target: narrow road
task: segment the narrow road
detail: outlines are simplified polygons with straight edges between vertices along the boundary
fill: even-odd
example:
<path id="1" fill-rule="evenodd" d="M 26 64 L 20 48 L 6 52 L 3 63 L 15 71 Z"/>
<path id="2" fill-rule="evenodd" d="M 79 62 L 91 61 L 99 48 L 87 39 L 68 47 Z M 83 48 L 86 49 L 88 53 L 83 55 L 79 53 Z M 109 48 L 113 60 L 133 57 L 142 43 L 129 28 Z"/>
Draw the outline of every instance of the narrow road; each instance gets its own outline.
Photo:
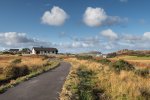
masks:
<path id="1" fill-rule="evenodd" d="M 65 79 L 69 72 L 71 64 L 65 62 L 61 62 L 60 66 L 52 70 L 42 74 L 27 81 L 21 83 L 15 87 L 8 89 L 9 90 L 2 94 L 0 94 L 0 100 L 58 100 L 59 94 L 61 91 L 61 89 L 65 80 Z"/>

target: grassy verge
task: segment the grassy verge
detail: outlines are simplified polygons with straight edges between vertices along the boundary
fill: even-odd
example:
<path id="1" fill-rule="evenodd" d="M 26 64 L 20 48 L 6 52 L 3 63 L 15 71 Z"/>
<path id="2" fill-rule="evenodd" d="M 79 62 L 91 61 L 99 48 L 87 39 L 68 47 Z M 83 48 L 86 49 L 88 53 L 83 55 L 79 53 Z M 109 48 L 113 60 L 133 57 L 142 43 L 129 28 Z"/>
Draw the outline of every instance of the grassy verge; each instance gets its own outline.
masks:
<path id="1" fill-rule="evenodd" d="M 46 66 L 39 68 L 38 69 L 31 72 L 29 72 L 31 73 L 25 76 L 20 77 L 15 80 L 11 80 L 11 82 L 7 84 L 0 86 L 0 93 L 3 93 L 4 92 L 9 88 L 13 87 L 18 84 L 29 79 L 38 75 L 44 72 L 48 71 L 57 67 L 58 65 L 59 67 L 59 62 L 55 61 L 51 61 L 53 62 L 49 62 Z"/>
<path id="2" fill-rule="evenodd" d="M 71 59 L 67 59 L 68 62 L 71 62 L 72 66 L 72 68 L 67 78 L 60 95 L 60 100 L 149 100 L 150 96 L 150 86 L 149 81 L 150 83 L 150 77 L 142 77 L 146 75 L 149 73 L 144 71 L 139 71 L 133 70 L 131 65 L 123 61 L 119 61 L 115 63 L 111 66 L 103 64 L 103 65 L 100 63 L 93 60 L 80 60 L 73 58 Z M 125 68 L 124 65 L 131 69 L 131 70 Z M 118 74 L 117 72 L 116 74 L 116 69 L 118 72 L 118 68 L 120 69 Z"/>
<path id="3" fill-rule="evenodd" d="M 77 73 L 76 73 L 78 77 L 80 82 L 79 83 L 77 87 L 78 92 L 77 90 L 77 92 L 79 100 L 96 100 L 100 99 L 100 98 L 98 94 L 103 93 L 103 90 L 100 89 L 96 87 L 97 80 L 98 78 L 96 76 L 97 73 L 87 68 L 87 66 L 82 65 L 81 64 L 77 70 Z"/>
<path id="4" fill-rule="evenodd" d="M 107 98 L 105 94 L 104 95 L 104 91 L 101 88 L 97 87 L 98 79 L 98 70 L 96 71 L 95 69 L 98 69 L 98 67 L 98 66 L 94 64 L 93 67 L 95 67 L 95 68 L 94 70 L 91 66 L 88 66 L 89 62 L 88 64 L 82 63 L 82 61 L 79 63 L 80 62 L 73 60 L 68 61 L 72 64 L 72 67 L 70 72 L 68 76 L 62 89 L 62 91 L 60 95 L 60 100 L 97 100 Z"/>

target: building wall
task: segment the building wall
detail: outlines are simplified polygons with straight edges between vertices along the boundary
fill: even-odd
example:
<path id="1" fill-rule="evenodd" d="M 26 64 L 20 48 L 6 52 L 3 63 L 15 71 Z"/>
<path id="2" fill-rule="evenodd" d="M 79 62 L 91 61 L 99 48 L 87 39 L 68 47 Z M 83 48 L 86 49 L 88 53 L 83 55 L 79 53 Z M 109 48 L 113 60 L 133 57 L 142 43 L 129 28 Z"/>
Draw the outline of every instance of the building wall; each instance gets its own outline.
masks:
<path id="1" fill-rule="evenodd" d="M 45 55 L 52 54 L 56 54 L 55 50 L 54 52 L 44 51 L 40 51 L 40 54 Z"/>
<path id="2" fill-rule="evenodd" d="M 55 54 L 56 54 L 56 51 L 52 52 L 46 51 L 40 51 L 39 54 L 42 55 Z M 32 50 L 32 54 L 37 54 L 37 53 L 33 48 Z"/>
<path id="3" fill-rule="evenodd" d="M 33 48 L 32 50 L 32 54 L 36 54 L 36 52 Z"/>

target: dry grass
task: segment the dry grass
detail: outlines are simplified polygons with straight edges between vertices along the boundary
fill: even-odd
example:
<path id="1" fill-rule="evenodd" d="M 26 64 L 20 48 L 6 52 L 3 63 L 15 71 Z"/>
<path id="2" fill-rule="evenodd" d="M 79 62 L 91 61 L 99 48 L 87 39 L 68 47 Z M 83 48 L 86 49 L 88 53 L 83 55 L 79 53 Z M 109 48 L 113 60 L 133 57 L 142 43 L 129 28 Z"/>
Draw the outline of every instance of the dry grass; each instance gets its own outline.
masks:
<path id="1" fill-rule="evenodd" d="M 2 68 L 6 67 L 15 59 L 21 59 L 21 63 L 19 64 L 20 66 L 23 65 L 38 66 L 39 66 L 45 63 L 44 61 L 43 63 L 43 57 L 41 56 L 34 55 L 28 56 L 24 56 L 10 55 L 0 55 L 0 68 Z"/>
<path id="2" fill-rule="evenodd" d="M 122 59 L 127 61 L 132 64 L 138 67 L 142 67 L 145 68 L 149 67 L 150 69 L 150 57 L 144 57 L 130 56 L 118 56 L 114 58 L 110 58 L 111 61 L 117 61 L 118 59 Z"/>
<path id="3" fill-rule="evenodd" d="M 30 70 L 35 69 L 36 69 L 43 66 L 43 65 L 47 63 L 47 60 L 42 60 L 45 58 L 43 56 L 33 55 L 25 56 L 11 55 L 0 55 L 0 80 L 4 80 L 5 78 L 3 73 L 3 69 L 4 69 L 9 66 L 12 65 L 12 61 L 16 59 L 21 59 L 21 62 L 17 64 L 17 67 L 27 66 Z"/>
<path id="4" fill-rule="evenodd" d="M 76 95 L 74 91 L 75 91 L 75 88 L 71 87 L 74 86 L 78 87 L 77 86 L 79 82 L 79 78 L 77 77 L 76 72 L 79 67 L 82 67 L 79 65 L 81 65 L 87 66 L 87 70 L 93 70 L 91 71 L 97 73 L 95 77 L 97 77 L 96 85 L 97 89 L 100 89 L 104 91 L 104 93 L 99 93 L 99 98 L 101 98 L 103 100 L 109 99 L 110 100 L 149 100 L 150 96 L 150 78 L 144 78 L 137 75 L 132 71 L 121 71 L 120 73 L 116 73 L 113 71 L 107 66 L 101 65 L 100 63 L 92 62 L 94 61 L 83 60 L 71 59 L 67 59 L 68 62 L 71 62 L 72 66 L 73 66 L 69 75 L 63 87 L 62 94 L 61 92 L 60 99 L 63 100 L 76 100 L 74 95 Z M 94 100 L 92 99 L 84 99 L 87 100 Z M 104 95 L 104 99 L 103 97 Z M 105 98 L 106 97 L 108 98 Z"/>

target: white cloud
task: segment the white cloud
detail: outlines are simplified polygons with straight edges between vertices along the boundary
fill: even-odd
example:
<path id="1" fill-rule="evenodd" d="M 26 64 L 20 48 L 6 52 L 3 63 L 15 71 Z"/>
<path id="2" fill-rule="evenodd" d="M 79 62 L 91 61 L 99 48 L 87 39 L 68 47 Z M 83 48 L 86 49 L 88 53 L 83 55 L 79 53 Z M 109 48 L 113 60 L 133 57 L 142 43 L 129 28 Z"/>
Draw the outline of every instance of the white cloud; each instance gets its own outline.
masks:
<path id="1" fill-rule="evenodd" d="M 8 32 L 4 33 L 0 33 L 0 40 L 1 44 L 12 45 L 18 43 L 25 43 L 34 42 L 34 39 L 31 39 L 26 36 L 26 33 L 22 33 L 12 32 Z"/>
<path id="2" fill-rule="evenodd" d="M 68 14 L 62 9 L 56 6 L 55 6 L 49 11 L 47 11 L 43 14 L 42 19 L 42 23 L 54 26 L 59 26 L 65 23 L 66 19 L 68 18 Z"/>
<path id="3" fill-rule="evenodd" d="M 72 43 L 72 47 L 75 48 L 83 48 L 90 47 L 90 44 L 85 43 L 83 42 L 79 42 L 75 41 Z"/>
<path id="4" fill-rule="evenodd" d="M 146 39 L 150 40 L 150 32 L 146 32 L 143 34 L 143 38 Z"/>
<path id="5" fill-rule="evenodd" d="M 88 50 L 98 50 L 103 52 L 114 51 L 120 49 L 142 49 L 150 49 L 150 44 L 149 46 L 150 40 L 150 32 L 146 32 L 141 35 L 127 34 L 118 34 L 113 31 L 114 30 L 108 29 L 101 32 L 99 33 L 103 36 L 101 36 L 100 35 L 93 37 L 95 36 L 88 37 L 78 38 L 80 37 L 74 38 L 68 38 L 70 39 L 69 43 L 68 40 L 65 44 L 65 42 L 55 43 L 48 42 L 37 40 L 38 39 L 29 38 L 26 33 L 9 32 L 1 33 L 0 34 L 0 48 L 13 48 L 30 47 L 28 48 L 35 46 L 42 46 L 51 47 L 55 47 L 59 49 L 59 51 L 70 52 L 79 52 L 83 51 L 84 52 Z M 109 39 L 111 40 L 109 41 L 104 38 L 105 37 Z M 62 34 L 64 34 L 63 32 Z"/>
<path id="6" fill-rule="evenodd" d="M 103 24 L 106 25 L 111 26 L 111 25 L 124 24 L 128 22 L 128 18 L 121 18 L 118 16 L 108 16 L 107 19 Z"/>
<path id="7" fill-rule="evenodd" d="M 140 50 L 144 50 L 142 49 L 146 50 L 150 49 L 150 44 L 149 46 L 150 40 L 150 32 L 146 32 L 142 35 L 132 34 L 118 34 L 113 31 L 113 30 L 109 29 L 105 30 L 99 33 L 103 36 L 111 40 L 109 41 L 105 39 L 99 35 L 99 36 L 92 37 L 76 38 L 72 38 L 72 42 L 67 43 L 69 44 L 61 43 L 64 45 L 61 45 L 57 46 L 63 48 L 61 49 L 68 48 L 64 50 L 75 50 L 72 52 L 79 52 L 83 51 L 84 52 L 90 50 L 88 51 L 97 50 L 104 52 L 109 52 L 118 50 L 123 49 L 131 49 L 136 50 L 134 49 Z"/>
<path id="8" fill-rule="evenodd" d="M 91 27 L 93 27 L 105 25 L 112 25 L 126 22 L 129 20 L 127 18 L 123 18 L 123 19 L 117 16 L 108 16 L 106 13 L 103 8 L 96 8 L 88 7 L 85 12 L 83 16 L 83 22 L 87 25 Z"/>
<path id="9" fill-rule="evenodd" d="M 108 30 L 102 30 L 104 31 L 100 32 L 101 35 L 111 40 L 115 40 L 119 38 L 118 37 L 117 33 L 114 32 L 110 29 L 106 29 Z"/>
<path id="10" fill-rule="evenodd" d="M 17 48 L 26 47 L 41 46 L 54 46 L 56 45 L 50 42 L 42 41 L 34 38 L 30 38 L 26 36 L 28 35 L 25 33 L 10 32 L 3 32 L 5 33 L 0 33 L 0 48 Z"/>
<path id="11" fill-rule="evenodd" d="M 104 47 L 108 50 L 112 49 L 113 48 L 109 45 L 107 45 Z"/>
<path id="12" fill-rule="evenodd" d="M 103 20 L 104 22 L 107 18 L 107 16 L 104 10 L 105 9 L 100 8 L 96 8 L 88 7 L 85 12 L 84 15 L 83 21 L 84 21 L 86 25 L 93 27 L 94 26 L 100 26 L 103 24 Z"/>

